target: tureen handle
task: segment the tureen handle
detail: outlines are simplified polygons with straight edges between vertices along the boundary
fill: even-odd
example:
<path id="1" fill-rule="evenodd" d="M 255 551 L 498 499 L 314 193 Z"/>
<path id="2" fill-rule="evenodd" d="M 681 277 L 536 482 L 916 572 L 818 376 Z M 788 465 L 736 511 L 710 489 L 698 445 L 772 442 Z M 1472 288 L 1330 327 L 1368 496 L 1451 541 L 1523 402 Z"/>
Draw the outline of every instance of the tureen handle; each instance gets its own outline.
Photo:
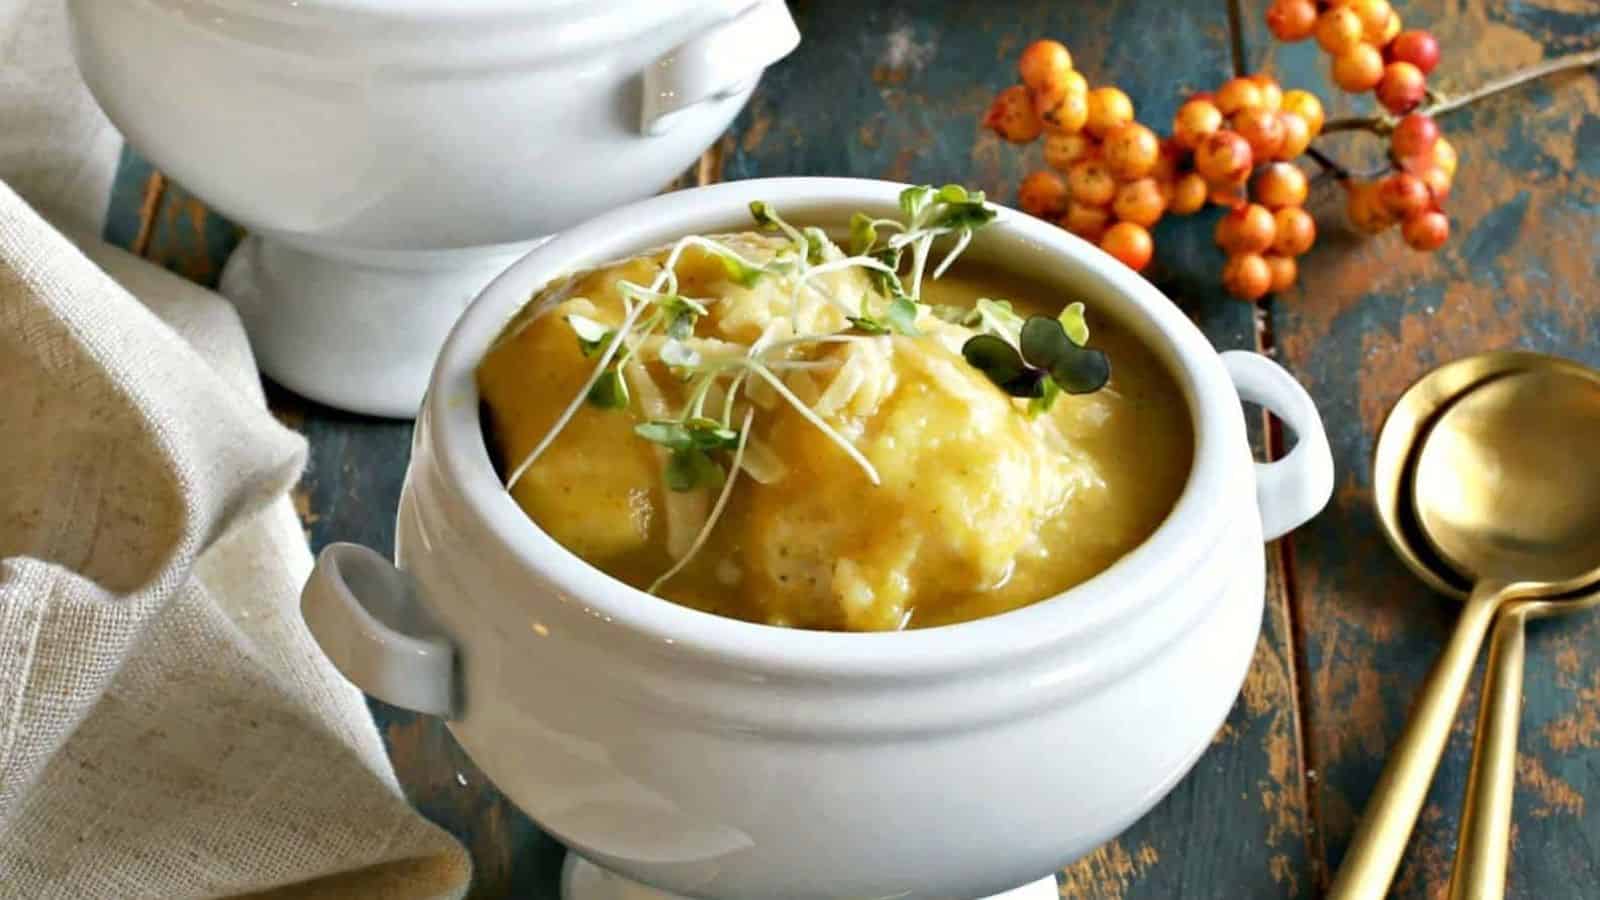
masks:
<path id="1" fill-rule="evenodd" d="M 452 643 L 422 605 L 417 583 L 377 552 L 356 544 L 334 542 L 322 550 L 301 595 L 302 614 L 314 639 L 339 671 L 364 692 L 399 707 L 426 714 L 452 718 L 460 706 L 454 669 L 455 653 Z"/>
<path id="2" fill-rule="evenodd" d="M 1265 539 L 1273 540 L 1302 525 L 1324 508 L 1333 493 L 1334 471 L 1331 452 L 1320 416 L 1309 394 L 1286 370 L 1262 355 L 1244 351 L 1222 352 L 1221 358 L 1242 400 L 1259 404 L 1279 418 L 1298 438 L 1289 455 L 1270 463 L 1255 463 L 1256 493 Z"/>
<path id="3" fill-rule="evenodd" d="M 699 103 L 734 96 L 752 87 L 764 69 L 788 55 L 800 42 L 800 33 L 783 0 L 759 0 L 739 14 L 667 52 L 644 70 L 642 81 L 641 127 L 645 134 L 658 135 L 670 130 L 680 113 Z"/>

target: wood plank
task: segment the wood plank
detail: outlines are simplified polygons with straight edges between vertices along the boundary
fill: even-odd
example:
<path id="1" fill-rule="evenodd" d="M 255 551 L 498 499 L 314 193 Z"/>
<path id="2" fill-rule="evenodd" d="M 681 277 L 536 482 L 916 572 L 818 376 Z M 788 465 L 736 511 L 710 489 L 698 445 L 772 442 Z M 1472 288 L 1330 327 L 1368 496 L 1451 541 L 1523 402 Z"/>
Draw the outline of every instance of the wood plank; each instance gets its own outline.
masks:
<path id="1" fill-rule="evenodd" d="M 1296 620 L 1304 648 L 1308 759 L 1317 776 L 1312 802 L 1328 867 L 1339 863 L 1356 819 L 1407 715 L 1414 692 L 1455 618 L 1454 601 L 1428 595 L 1384 544 L 1370 500 L 1370 455 L 1383 415 L 1405 388 L 1433 366 L 1481 350 L 1517 346 L 1600 363 L 1600 304 L 1595 295 L 1600 176 L 1600 93 L 1592 76 L 1577 74 L 1527 88 L 1440 121 L 1463 160 L 1449 208 L 1455 233 L 1446 249 L 1432 256 L 1413 253 L 1393 234 L 1368 240 L 1343 226 L 1342 193 L 1325 184 L 1315 195 L 1321 241 L 1302 265 L 1302 288 L 1274 305 L 1273 324 L 1283 359 L 1309 387 L 1327 421 L 1340 474 L 1333 508 L 1293 539 Z M 1594 680 L 1596 624 L 1587 620 L 1542 626 L 1531 639 L 1510 896 L 1554 899 L 1592 897 L 1600 868 L 1592 851 L 1600 814 L 1585 801 L 1600 784 L 1590 753 L 1600 744 L 1600 682 Z M 1409 26 L 1433 29 L 1445 50 L 1433 83 L 1446 90 L 1461 89 L 1541 58 L 1594 45 L 1596 2 L 1497 4 L 1427 0 L 1397 5 Z M 1396 885 L 1398 898 L 1439 897 L 1448 879 L 1471 741 L 1475 683 Z M 1312 45 L 1273 46 L 1260 21 L 1262 2 L 1248 4 L 1247 42 L 1253 55 L 1274 62 L 1288 85 L 1309 86 L 1327 98 L 1326 63 Z M 1335 145 L 1340 158 L 1366 166 L 1382 159 L 1377 140 L 1355 134 Z M 1341 108 L 1371 111 L 1366 99 Z"/>

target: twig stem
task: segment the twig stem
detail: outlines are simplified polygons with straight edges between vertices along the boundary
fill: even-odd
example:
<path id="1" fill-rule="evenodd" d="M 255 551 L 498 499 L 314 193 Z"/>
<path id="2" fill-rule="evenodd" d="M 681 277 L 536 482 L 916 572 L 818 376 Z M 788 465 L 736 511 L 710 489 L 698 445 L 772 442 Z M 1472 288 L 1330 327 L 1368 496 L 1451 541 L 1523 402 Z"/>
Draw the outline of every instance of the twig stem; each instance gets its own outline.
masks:
<path id="1" fill-rule="evenodd" d="M 1600 47 L 1550 59 L 1486 82 L 1475 88 L 1459 95 L 1435 94 L 1419 112 L 1435 117 L 1466 107 L 1486 98 L 1541 78 L 1561 72 L 1585 68 L 1600 64 Z M 1377 116 L 1347 117 L 1329 121 L 1322 130 L 1322 134 L 1362 130 L 1385 136 L 1395 124 L 1393 116 Z"/>

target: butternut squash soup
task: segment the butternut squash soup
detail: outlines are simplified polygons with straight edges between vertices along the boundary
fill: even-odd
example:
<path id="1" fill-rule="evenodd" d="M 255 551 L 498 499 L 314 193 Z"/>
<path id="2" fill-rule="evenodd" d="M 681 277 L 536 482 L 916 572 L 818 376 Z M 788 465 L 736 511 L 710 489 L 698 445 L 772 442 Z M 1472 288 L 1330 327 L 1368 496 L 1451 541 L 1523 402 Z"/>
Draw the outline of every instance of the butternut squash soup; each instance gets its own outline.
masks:
<path id="1" fill-rule="evenodd" d="M 1101 572 L 1148 537 L 1172 508 L 1192 465 L 1192 431 L 1181 393 L 1151 352 L 1113 323 L 1013 273 L 974 265 L 950 266 L 972 234 L 994 215 L 980 194 L 948 187 L 908 189 L 900 220 L 855 217 L 848 237 L 792 226 L 763 204 L 751 205 L 757 228 L 738 234 L 688 237 L 666 248 L 568 277 L 543 288 L 509 325 L 477 370 L 489 438 L 511 494 L 532 520 L 570 550 L 608 574 L 677 603 L 738 619 L 799 628 L 866 631 L 942 625 L 1000 613 L 1052 596 Z"/>

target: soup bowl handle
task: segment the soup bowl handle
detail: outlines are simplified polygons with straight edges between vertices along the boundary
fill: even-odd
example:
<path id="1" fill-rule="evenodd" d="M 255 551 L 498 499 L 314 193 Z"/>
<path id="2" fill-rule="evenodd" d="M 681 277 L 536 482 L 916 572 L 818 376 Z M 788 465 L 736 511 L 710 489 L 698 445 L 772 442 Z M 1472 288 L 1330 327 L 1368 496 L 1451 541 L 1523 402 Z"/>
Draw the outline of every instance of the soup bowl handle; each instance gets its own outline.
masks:
<path id="1" fill-rule="evenodd" d="M 1242 401 L 1256 403 L 1275 415 L 1297 436 L 1295 447 L 1283 458 L 1270 463 L 1255 463 L 1256 497 L 1266 540 L 1276 539 L 1305 523 L 1325 506 L 1332 495 L 1334 474 L 1331 452 L 1320 416 L 1307 391 L 1282 367 L 1258 353 L 1231 350 L 1220 355 Z"/>
<path id="2" fill-rule="evenodd" d="M 313 637 L 341 674 L 366 693 L 407 710 L 453 719 L 460 709 L 455 646 L 425 609 L 417 582 L 370 548 L 350 543 L 333 543 L 322 550 L 301 595 L 302 615 Z"/>
<path id="3" fill-rule="evenodd" d="M 668 52 L 644 70 L 642 80 L 641 126 L 644 133 L 652 136 L 666 133 L 677 123 L 679 113 L 700 103 L 730 97 L 752 88 L 764 69 L 788 55 L 801 42 L 798 27 L 783 0 L 757 0 L 741 13 Z"/>

